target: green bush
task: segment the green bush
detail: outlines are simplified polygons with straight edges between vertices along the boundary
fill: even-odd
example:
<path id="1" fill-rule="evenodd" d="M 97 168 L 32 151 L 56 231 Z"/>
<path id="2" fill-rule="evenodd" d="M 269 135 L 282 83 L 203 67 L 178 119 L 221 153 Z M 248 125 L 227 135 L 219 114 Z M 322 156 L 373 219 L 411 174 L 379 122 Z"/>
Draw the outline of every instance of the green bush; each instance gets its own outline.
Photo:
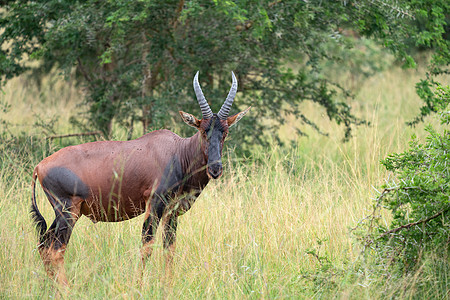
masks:
<path id="1" fill-rule="evenodd" d="M 426 129 L 428 135 L 424 143 L 420 142 L 413 136 L 408 150 L 402 153 L 395 153 L 390 155 L 382 161 L 383 166 L 394 174 L 394 179 L 386 183 L 376 200 L 372 214 L 363 223 L 367 230 L 363 237 L 365 247 L 372 250 L 383 259 L 388 259 L 389 264 L 397 266 L 401 271 L 409 271 L 418 266 L 425 253 L 435 252 L 448 256 L 450 241 L 450 132 L 446 127 L 441 133 L 429 125 Z M 441 121 L 444 126 L 449 124 L 449 113 L 447 109 L 450 99 L 450 88 L 440 86 L 434 91 L 435 103 L 440 103 L 442 111 L 441 116 Z M 392 221 L 389 226 L 385 225 L 382 210 L 387 209 L 392 215 Z"/>

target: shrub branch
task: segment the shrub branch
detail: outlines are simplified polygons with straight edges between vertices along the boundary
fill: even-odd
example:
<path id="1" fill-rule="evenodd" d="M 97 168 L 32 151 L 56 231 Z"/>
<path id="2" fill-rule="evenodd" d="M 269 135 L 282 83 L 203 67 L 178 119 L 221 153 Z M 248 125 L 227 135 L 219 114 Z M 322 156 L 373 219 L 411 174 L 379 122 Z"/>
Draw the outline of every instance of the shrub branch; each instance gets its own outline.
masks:
<path id="1" fill-rule="evenodd" d="M 385 232 L 378 237 L 378 239 L 383 238 L 383 237 L 393 233 L 395 233 L 403 229 L 407 229 L 413 226 L 418 225 L 422 223 L 425 223 L 433 219 L 438 217 L 449 210 L 450 210 L 450 206 L 441 210 L 437 213 L 425 219 L 421 220 L 411 223 L 403 225 Z"/>

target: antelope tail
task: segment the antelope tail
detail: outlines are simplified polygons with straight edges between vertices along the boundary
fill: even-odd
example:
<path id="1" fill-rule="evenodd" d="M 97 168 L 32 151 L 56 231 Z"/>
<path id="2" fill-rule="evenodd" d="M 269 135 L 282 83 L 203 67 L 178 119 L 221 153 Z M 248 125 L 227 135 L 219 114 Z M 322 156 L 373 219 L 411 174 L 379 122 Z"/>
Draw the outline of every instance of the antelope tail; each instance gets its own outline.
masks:
<path id="1" fill-rule="evenodd" d="M 40 212 L 37 206 L 35 192 L 35 188 L 37 176 L 37 172 L 35 171 L 34 170 L 32 181 L 32 204 L 31 209 L 30 211 L 32 220 L 34 223 L 36 227 L 37 231 L 39 235 L 39 243 L 43 243 L 44 239 L 43 240 L 44 235 L 47 230 L 47 226 L 46 222 L 44 218 Z"/>

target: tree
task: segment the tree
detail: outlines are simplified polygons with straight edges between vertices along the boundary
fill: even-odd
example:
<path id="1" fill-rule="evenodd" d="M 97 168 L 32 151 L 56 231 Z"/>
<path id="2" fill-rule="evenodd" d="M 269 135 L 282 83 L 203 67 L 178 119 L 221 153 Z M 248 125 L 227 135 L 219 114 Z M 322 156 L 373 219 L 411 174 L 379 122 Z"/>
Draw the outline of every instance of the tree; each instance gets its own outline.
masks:
<path id="1" fill-rule="evenodd" d="M 351 52 L 352 40 L 341 33 L 347 27 L 363 35 L 380 39 L 410 65 L 415 64 L 405 46 L 412 33 L 422 32 L 414 25 L 415 15 L 418 10 L 444 6 L 445 2 L 409 1 L 398 7 L 395 1 L 354 1 L 347 2 L 325 1 L 256 1 L 241 0 L 233 1 L 181 0 L 159 1 L 151 0 L 85 1 L 51 0 L 47 1 L 4 1 L 0 24 L 3 30 L 0 34 L 0 68 L 3 82 L 31 68 L 27 61 L 33 58 L 41 63 L 34 71 L 40 75 L 56 67 L 69 75 L 75 67 L 77 81 L 85 88 L 88 107 L 87 124 L 101 130 L 107 137 L 110 133 L 113 120 L 132 131 L 136 121 L 140 121 L 144 130 L 164 126 L 180 107 L 194 111 L 196 107 L 191 86 L 193 74 L 200 69 L 200 79 L 213 110 L 227 92 L 230 82 L 230 71 L 234 70 L 238 77 L 240 96 L 237 105 L 253 105 L 252 113 L 242 125 L 248 133 L 245 141 L 264 144 L 269 136 L 273 136 L 288 114 L 293 114 L 304 123 L 320 131 L 319 127 L 308 119 L 298 108 L 301 101 L 311 101 L 321 105 L 330 119 L 345 127 L 345 137 L 350 137 L 352 126 L 366 122 L 353 115 L 347 101 L 352 95 L 325 75 L 321 63 L 325 61 L 339 63 L 340 57 L 329 51 L 331 44 Z M 445 24 L 425 22 L 434 26 L 430 28 L 432 38 L 422 40 L 431 47 Z M 440 14 L 436 19 L 442 22 Z"/>

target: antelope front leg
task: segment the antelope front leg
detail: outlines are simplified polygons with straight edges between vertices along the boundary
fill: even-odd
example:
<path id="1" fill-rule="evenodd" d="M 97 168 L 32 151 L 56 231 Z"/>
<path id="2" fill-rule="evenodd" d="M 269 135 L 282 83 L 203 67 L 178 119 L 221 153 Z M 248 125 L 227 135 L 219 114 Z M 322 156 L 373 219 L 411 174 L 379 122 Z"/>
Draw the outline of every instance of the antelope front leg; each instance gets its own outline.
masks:
<path id="1" fill-rule="evenodd" d="M 178 217 L 182 215 L 190 209 L 192 205 L 195 201 L 197 197 L 196 195 L 188 194 L 173 201 L 166 209 L 163 220 L 164 228 L 163 234 L 164 240 L 164 249 L 167 250 L 166 257 L 166 267 L 170 267 L 172 263 L 175 250 L 176 246 L 176 234 L 178 219 Z"/>
<path id="2" fill-rule="evenodd" d="M 142 233 L 142 242 L 143 244 L 140 252 L 141 254 L 141 258 L 143 266 L 145 266 L 146 259 L 151 256 L 153 248 L 154 240 L 153 227 L 157 226 L 153 226 L 152 218 L 150 216 L 145 219 L 143 226 Z"/>
<path id="3" fill-rule="evenodd" d="M 173 256 L 175 251 L 176 241 L 176 233 L 178 217 L 177 212 L 172 210 L 168 212 L 168 213 L 164 219 L 163 242 L 164 249 L 167 251 L 166 256 L 166 268 L 171 266 L 173 260 Z"/>
<path id="4" fill-rule="evenodd" d="M 143 245 L 141 249 L 141 253 L 142 265 L 144 267 L 147 258 L 151 256 L 153 248 L 154 241 L 154 237 L 156 233 L 158 226 L 163 214 L 164 208 L 165 207 L 163 202 L 157 200 L 161 198 L 156 195 L 153 199 L 148 202 L 146 209 L 145 215 L 145 219 L 142 230 L 142 241 Z"/>

